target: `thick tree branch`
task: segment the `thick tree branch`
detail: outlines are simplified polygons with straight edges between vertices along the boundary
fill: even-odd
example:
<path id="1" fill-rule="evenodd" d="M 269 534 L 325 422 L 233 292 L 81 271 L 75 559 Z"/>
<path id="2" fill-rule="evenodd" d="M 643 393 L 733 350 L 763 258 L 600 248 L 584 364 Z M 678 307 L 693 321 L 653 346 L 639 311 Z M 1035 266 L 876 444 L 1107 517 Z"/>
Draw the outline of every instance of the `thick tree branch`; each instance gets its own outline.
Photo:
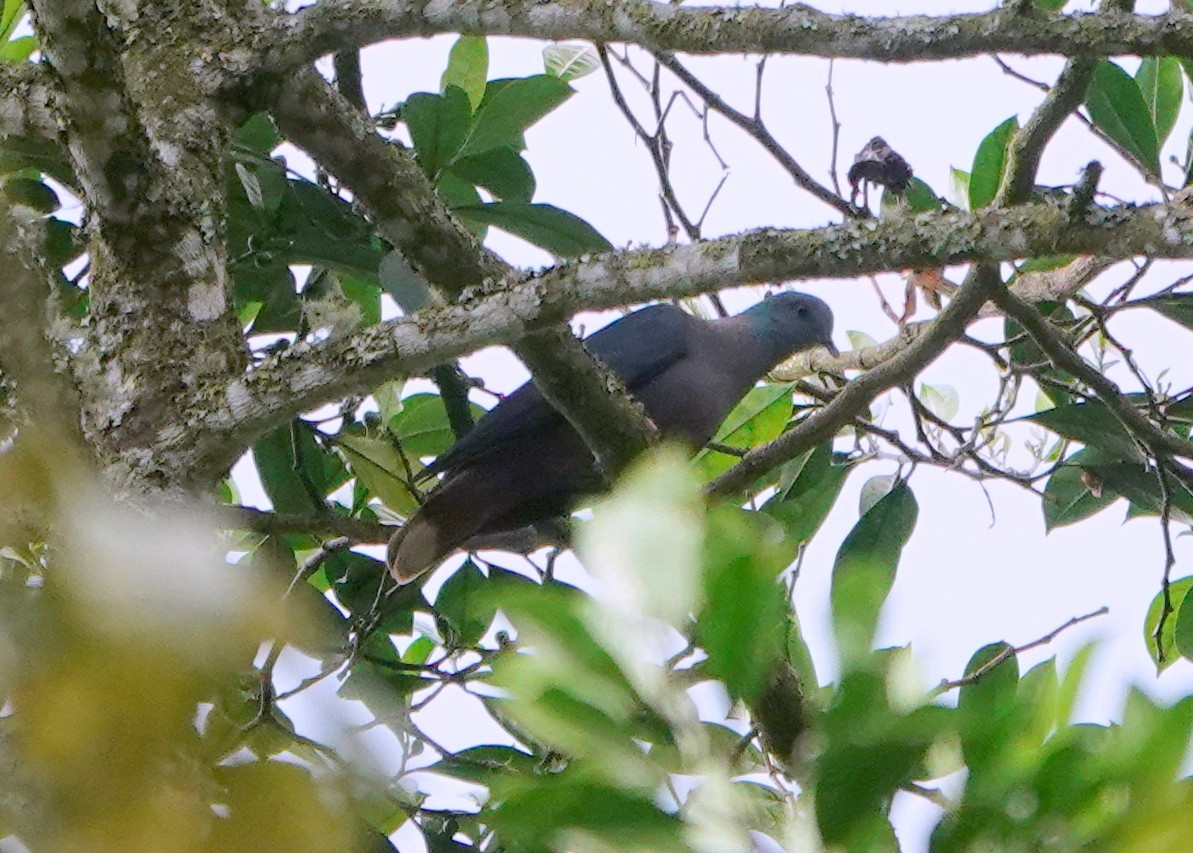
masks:
<path id="1" fill-rule="evenodd" d="M 46 63 L 45 75 L 55 95 L 50 99 L 69 150 L 72 170 L 88 206 L 90 333 L 87 356 L 92 365 L 84 392 L 90 437 L 114 482 L 137 490 L 174 489 L 188 482 L 186 470 L 161 468 L 147 447 L 162 432 L 187 433 L 187 422 L 205 391 L 241 373 L 248 351 L 230 304 L 223 241 L 223 155 L 229 132 L 201 89 L 207 40 L 236 22 L 179 0 L 173 10 L 165 2 L 152 9 L 118 4 L 101 10 L 93 0 L 32 0 L 31 9 Z M 170 29 L 150 36 L 138 31 L 150 15 L 172 16 Z"/>
<path id="2" fill-rule="evenodd" d="M 588 404 L 583 394 L 589 389 L 613 381 L 605 389 L 605 395 L 613 394 L 630 403 L 625 387 L 600 366 L 564 325 L 529 335 L 515 350 L 531 372 L 539 389 L 555 408 L 563 412 L 580 409 Z M 651 443 L 656 433 L 639 404 L 633 403 L 637 410 L 633 417 L 568 419 L 590 447 L 595 450 L 601 469 L 610 480 Z M 576 375 L 585 376 L 582 382 L 573 381 Z"/>
<path id="3" fill-rule="evenodd" d="M 1030 4 L 1005 4 L 990 12 L 957 15 L 872 17 L 826 14 L 801 3 L 782 8 L 716 6 L 695 8 L 645 0 L 621 0 L 611 3 L 521 0 L 493 4 L 490 0 L 325 0 L 279 20 L 279 34 L 263 38 L 271 49 L 260 53 L 267 73 L 283 77 L 323 55 L 392 38 L 451 33 L 521 36 L 539 39 L 582 39 L 598 43 L 621 42 L 656 50 L 694 54 L 753 53 L 790 54 L 903 62 L 949 59 L 997 52 L 1098 57 L 1121 55 L 1193 55 L 1193 16 L 1177 13 L 1149 16 L 1119 11 L 1049 15 L 1031 10 Z"/>
<path id="4" fill-rule="evenodd" d="M 51 141 L 58 141 L 58 122 L 49 104 L 50 92 L 45 69 L 39 64 L 24 64 L 0 63 L 0 137 L 38 137 Z"/>
<path id="5" fill-rule="evenodd" d="M 283 87 L 274 112 L 284 132 L 338 177 L 371 212 L 384 233 L 433 285 L 453 298 L 469 286 L 483 286 L 517 273 L 480 245 L 474 237 L 456 222 L 408 151 L 382 139 L 367 119 L 309 70 Z M 651 431 L 642 411 L 623 394 L 609 393 L 618 384 L 604 367 L 594 361 L 563 325 L 555 330 L 512 343 L 547 399 L 576 427 L 603 466 L 618 471 L 627 454 L 644 448 Z"/>
<path id="6" fill-rule="evenodd" d="M 1084 222 L 1073 222 L 1062 208 L 1044 203 L 1012 208 L 850 222 L 816 230 L 763 230 L 700 244 L 612 253 L 578 264 L 568 264 L 516 283 L 477 288 L 457 304 L 421 310 L 415 317 L 386 322 L 347 336 L 292 346 L 230 385 L 218 400 L 210 400 L 207 421 L 165 449 L 182 455 L 192 464 L 218 468 L 272 425 L 328 401 L 367 391 L 392 378 L 420 374 L 439 362 L 494 344 L 512 344 L 534 331 L 565 321 L 578 311 L 606 309 L 640 302 L 690 296 L 738 285 L 806 278 L 847 278 L 875 272 L 983 261 L 999 262 L 1038 256 L 1099 253 L 1101 259 L 1141 256 L 1193 258 L 1193 209 L 1174 203 L 1140 207 L 1092 208 Z"/>
<path id="7" fill-rule="evenodd" d="M 51 344 L 47 337 L 52 280 L 48 271 L 37 266 L 34 243 L 9 211 L 0 209 L 0 262 L 5 272 L 0 279 L 0 313 L 15 320 L 0 325 L 0 369 L 15 383 L 21 411 L 33 421 L 46 440 L 46 446 L 69 457 L 85 447 L 81 428 L 82 410 L 77 391 L 68 377 L 57 370 Z"/>

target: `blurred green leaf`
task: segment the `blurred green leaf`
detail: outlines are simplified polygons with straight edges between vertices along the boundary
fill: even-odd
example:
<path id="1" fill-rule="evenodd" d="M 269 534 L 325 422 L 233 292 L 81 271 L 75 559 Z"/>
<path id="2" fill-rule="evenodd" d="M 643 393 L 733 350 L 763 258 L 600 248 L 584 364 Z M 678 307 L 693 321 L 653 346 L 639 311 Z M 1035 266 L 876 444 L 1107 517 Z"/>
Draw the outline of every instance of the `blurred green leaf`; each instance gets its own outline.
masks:
<path id="1" fill-rule="evenodd" d="M 1179 114 L 1183 91 L 1183 84 L 1180 62 L 1176 57 L 1144 57 L 1136 73 L 1135 79 L 1154 124 L 1158 146 L 1162 149 L 1171 132 Z"/>
<path id="2" fill-rule="evenodd" d="M 492 822 L 506 847 L 527 851 L 575 849 L 564 841 L 570 837 L 591 839 L 592 850 L 648 850 L 660 853 L 689 853 L 690 849 L 685 840 L 684 824 L 679 817 L 660 810 L 650 792 L 631 792 L 572 772 L 541 777 L 536 784 L 502 785 L 499 789 L 503 798 L 492 814 Z"/>
<path id="3" fill-rule="evenodd" d="M 926 408 L 942 420 L 949 421 L 956 415 L 959 408 L 959 396 L 955 388 L 949 385 L 930 385 L 922 382 L 919 391 L 919 398 Z"/>
<path id="4" fill-rule="evenodd" d="M 531 77 L 489 81 L 482 102 L 476 112 L 470 131 L 459 152 L 460 157 L 476 155 L 500 146 L 508 146 L 520 151 L 525 146 L 522 137 L 527 129 L 570 97 L 574 91 L 564 80 L 548 75 L 536 75 Z"/>
<path id="5" fill-rule="evenodd" d="M 25 0 L 4 0 L 3 6 L 0 12 L 0 40 L 8 40 L 26 12 Z"/>
<path id="6" fill-rule="evenodd" d="M 510 746 L 494 745 L 479 745 L 455 752 L 428 768 L 428 771 L 488 786 L 496 776 L 522 775 L 534 773 L 540 762 L 535 756 Z"/>
<path id="7" fill-rule="evenodd" d="M 483 594 L 487 579 L 472 560 L 468 559 L 443 585 L 435 599 L 435 611 L 449 648 L 460 648 L 474 646 L 485 633 L 496 611 L 495 605 L 491 597 Z M 447 630 L 443 630 L 445 621 Z"/>
<path id="8" fill-rule="evenodd" d="M 954 168 L 950 168 L 950 200 L 960 208 L 964 210 L 969 208 L 970 188 L 970 173 Z"/>
<path id="9" fill-rule="evenodd" d="M 709 656 L 708 670 L 725 684 L 731 698 L 751 704 L 756 700 L 779 658 L 784 642 L 786 592 L 776 579 L 787 566 L 791 556 L 784 544 L 781 529 L 760 514 L 724 506 L 710 513 L 705 543 L 704 605 L 697 622 L 696 637 Z"/>
<path id="10" fill-rule="evenodd" d="M 1102 61 L 1095 70 L 1094 77 L 1086 94 L 1085 102 L 1095 125 L 1137 159 L 1140 165 L 1153 175 L 1160 176 L 1159 149 L 1155 126 L 1138 83 L 1118 65 L 1109 61 Z"/>
<path id="11" fill-rule="evenodd" d="M 1176 624 L 1173 637 L 1176 648 L 1183 657 L 1193 660 L 1193 603 L 1193 589 L 1185 594 L 1178 608 L 1176 618 Z"/>
<path id="12" fill-rule="evenodd" d="M 502 201 L 475 205 L 453 206 L 453 212 L 468 222 L 495 226 L 561 257 L 576 257 L 584 254 L 609 251 L 613 246 L 586 221 L 553 205 Z"/>
<path id="13" fill-rule="evenodd" d="M 38 46 L 35 36 L 23 36 L 9 40 L 0 45 L 0 61 L 22 63 L 29 59 Z"/>
<path id="14" fill-rule="evenodd" d="M 1170 320 L 1193 330 L 1193 293 L 1177 293 L 1151 298 L 1145 304 Z"/>
<path id="15" fill-rule="evenodd" d="M 825 714 L 822 736 L 827 739 L 818 760 L 814 794 L 816 820 L 824 842 L 833 849 L 895 851 L 887 814 L 890 796 L 907 781 L 931 745 L 944 731 L 950 712 L 941 707 L 920 707 L 905 715 L 890 709 L 882 676 L 862 668 L 843 675 L 832 705 Z"/>
<path id="16" fill-rule="evenodd" d="M 847 667 L 863 659 L 869 651 L 881 607 L 893 583 L 901 550 L 910 537 L 919 510 L 916 501 L 906 482 L 901 480 L 892 490 L 864 514 L 842 544 L 834 564 L 831 595 L 833 622 L 842 658 Z"/>
<path id="17" fill-rule="evenodd" d="M 5 198 L 10 204 L 28 207 L 41 214 L 51 214 L 61 206 L 57 193 L 42 181 L 31 178 L 13 177 L 4 181 L 3 188 Z"/>
<path id="18" fill-rule="evenodd" d="M 471 109 L 479 108 L 485 92 L 489 61 L 487 40 L 484 36 L 468 35 L 460 35 L 450 51 L 448 65 L 441 77 L 440 86 L 442 92 L 446 93 L 450 87 L 456 87 L 467 94 Z"/>
<path id="19" fill-rule="evenodd" d="M 1009 748 L 1013 734 L 1012 726 L 1019 675 L 1018 659 L 1007 643 L 997 642 L 985 646 L 973 654 L 965 669 L 965 678 L 971 678 L 981 670 L 982 676 L 961 686 L 958 704 L 962 749 L 966 763 L 972 768 L 990 761 L 1002 749 Z M 988 669 L 989 663 L 1006 654 L 1000 663 Z"/>
<path id="20" fill-rule="evenodd" d="M 1019 128 L 1018 119 L 1013 116 L 1000 124 L 983 139 L 976 152 L 969 179 L 969 209 L 977 210 L 990 204 L 994 200 L 1002 181 L 1006 166 L 1008 146 Z"/>
<path id="21" fill-rule="evenodd" d="M 880 205 L 884 216 L 889 211 L 904 206 L 911 213 L 916 213 L 936 211 L 940 210 L 940 199 L 928 184 L 919 178 L 913 177 L 909 183 L 907 188 L 902 194 L 896 194 L 884 189 Z"/>

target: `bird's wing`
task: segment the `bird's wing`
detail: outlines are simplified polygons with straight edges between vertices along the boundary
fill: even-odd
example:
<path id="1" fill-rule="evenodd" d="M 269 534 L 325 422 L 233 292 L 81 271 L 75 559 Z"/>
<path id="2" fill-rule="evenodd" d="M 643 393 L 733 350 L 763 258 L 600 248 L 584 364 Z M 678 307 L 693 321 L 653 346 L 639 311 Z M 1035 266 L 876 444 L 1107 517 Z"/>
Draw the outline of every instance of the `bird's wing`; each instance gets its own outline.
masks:
<path id="1" fill-rule="evenodd" d="M 586 347 L 610 369 L 633 392 L 687 356 L 694 326 L 703 322 L 671 304 L 658 304 L 635 312 L 603 328 L 585 340 Z M 534 432 L 558 425 L 562 417 L 545 402 L 533 382 L 527 382 L 486 414 L 467 435 L 437 459 L 422 473 L 426 476 L 465 468 L 483 459 L 498 455 L 513 444 L 533 440 Z"/>

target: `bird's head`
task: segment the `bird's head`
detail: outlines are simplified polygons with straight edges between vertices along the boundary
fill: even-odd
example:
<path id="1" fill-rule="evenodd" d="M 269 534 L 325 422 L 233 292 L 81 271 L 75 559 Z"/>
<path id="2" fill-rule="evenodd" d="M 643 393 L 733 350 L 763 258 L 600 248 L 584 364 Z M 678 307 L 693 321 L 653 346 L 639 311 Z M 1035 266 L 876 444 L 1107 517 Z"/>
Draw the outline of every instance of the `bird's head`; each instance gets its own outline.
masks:
<path id="1" fill-rule="evenodd" d="M 783 292 L 766 298 L 744 313 L 754 330 L 769 344 L 777 360 L 782 360 L 794 353 L 819 345 L 824 346 L 835 354 L 837 350 L 832 342 L 833 318 L 832 311 L 826 303 L 811 295 L 793 292 Z"/>

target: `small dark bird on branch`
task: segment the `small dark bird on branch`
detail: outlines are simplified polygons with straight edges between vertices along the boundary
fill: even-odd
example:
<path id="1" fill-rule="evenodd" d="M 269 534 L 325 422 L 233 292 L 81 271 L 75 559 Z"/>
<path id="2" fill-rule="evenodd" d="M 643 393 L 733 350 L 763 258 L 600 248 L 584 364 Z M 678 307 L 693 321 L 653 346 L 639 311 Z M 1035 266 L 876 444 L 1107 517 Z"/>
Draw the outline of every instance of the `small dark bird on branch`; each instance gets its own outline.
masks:
<path id="1" fill-rule="evenodd" d="M 530 381 L 499 403 L 465 436 L 426 469 L 423 476 L 445 475 L 423 505 L 391 539 L 387 559 L 391 574 L 401 583 L 409 582 L 476 537 L 505 533 L 563 516 L 582 497 L 602 491 L 605 482 L 589 449 L 567 421 L 544 400 Z M 603 328 L 585 341 L 587 348 L 614 373 L 641 404 L 663 437 L 684 442 L 695 450 L 705 445 L 745 393 L 772 368 L 796 352 L 820 345 L 831 348 L 832 312 L 823 301 L 805 294 L 785 293 L 769 297 L 737 316 L 706 321 L 670 304 L 653 305 L 635 312 Z"/>
<path id="2" fill-rule="evenodd" d="M 850 202 L 856 206 L 860 186 L 872 184 L 883 186 L 897 194 L 903 193 L 908 187 L 913 176 L 912 169 L 905 159 L 896 152 L 880 137 L 876 136 L 869 141 L 856 156 L 853 164 L 846 175 L 852 188 Z M 869 199 L 864 199 L 863 204 L 867 204 Z"/>

